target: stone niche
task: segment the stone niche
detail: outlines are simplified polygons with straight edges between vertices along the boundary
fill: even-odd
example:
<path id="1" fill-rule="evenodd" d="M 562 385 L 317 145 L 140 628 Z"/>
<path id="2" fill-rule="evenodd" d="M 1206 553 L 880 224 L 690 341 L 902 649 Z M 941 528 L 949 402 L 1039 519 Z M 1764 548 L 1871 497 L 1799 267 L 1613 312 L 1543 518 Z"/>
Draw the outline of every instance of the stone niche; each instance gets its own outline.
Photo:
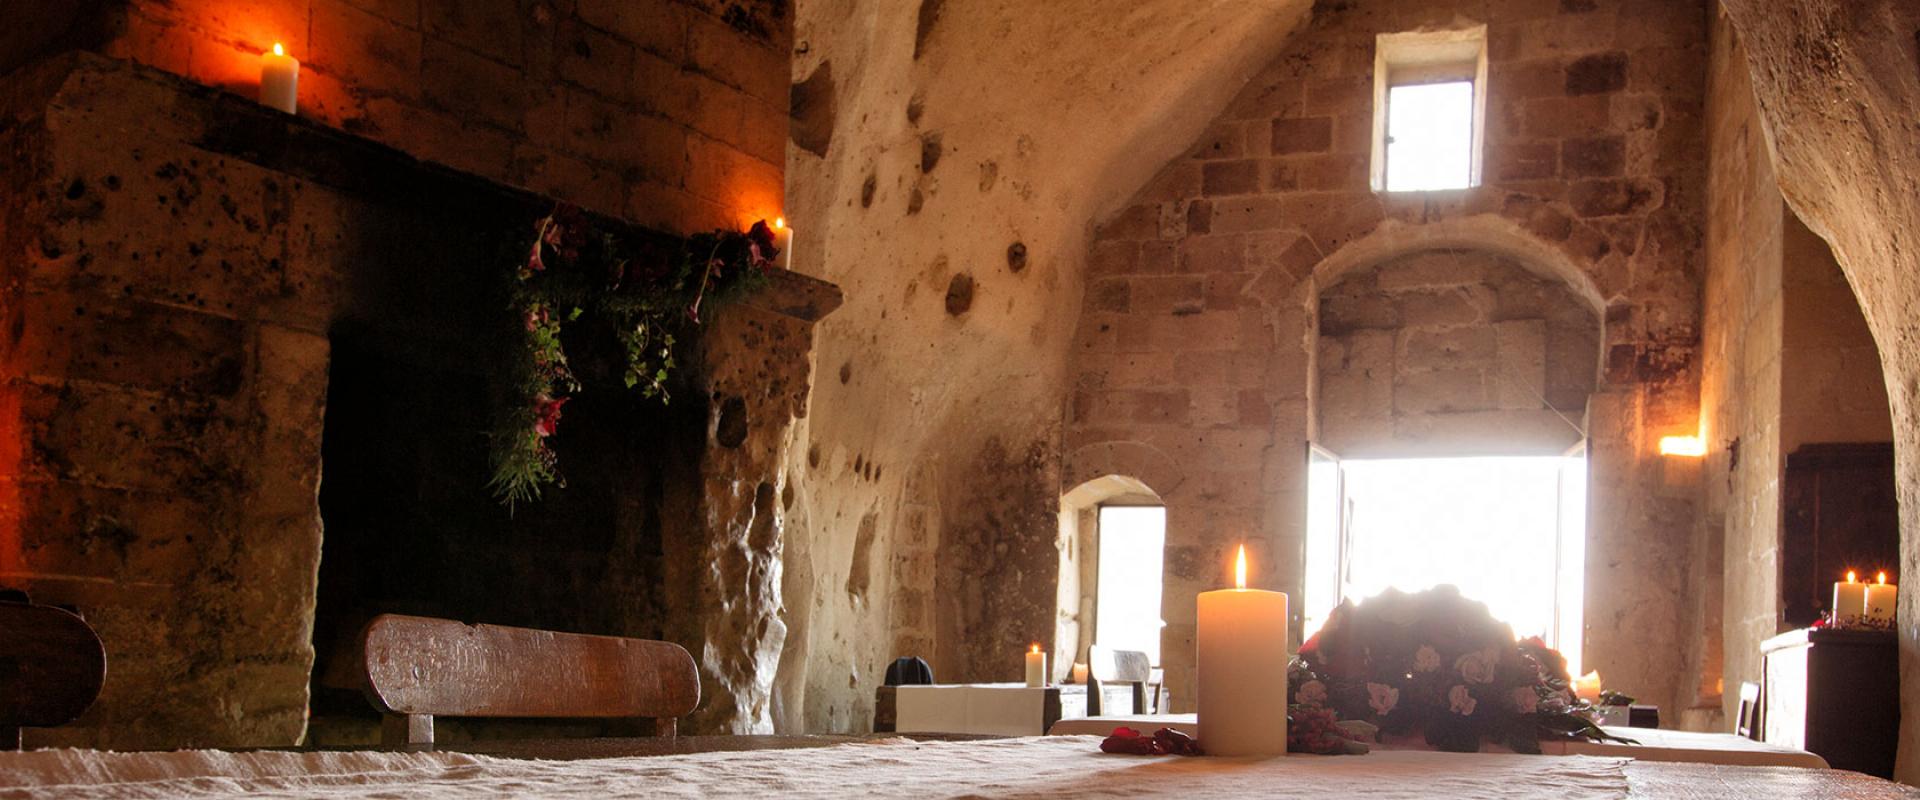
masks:
<path id="1" fill-rule="evenodd" d="M 1317 360 L 1319 442 L 1348 458 L 1527 454 L 1558 455 L 1583 439 L 1579 427 L 1599 374 L 1601 322 L 1594 308 L 1564 281 L 1532 272 L 1509 258 L 1485 251 L 1448 249 L 1415 253 L 1347 274 L 1319 294 Z"/>
<path id="2" fill-rule="evenodd" d="M 368 616 L 387 611 L 679 641 L 701 662 L 704 700 L 689 730 L 770 731 L 769 694 L 785 636 L 781 603 L 786 447 L 808 401 L 813 324 L 841 302 L 837 287 L 787 272 L 753 297 L 709 314 L 683 362 L 684 381 L 665 408 L 618 390 L 584 392 L 567 408 L 558 443 L 569 485 L 510 512 L 487 495 L 484 433 L 491 406 L 490 376 L 506 330 L 502 274 L 551 202 L 144 68 L 87 54 L 67 54 L 0 79 L 0 259 L 5 315 L 0 357 L 0 583 L 82 611 L 106 640 L 109 672 L 101 700 L 74 726 L 28 733 L 28 744 L 148 748 L 285 745 L 302 740 L 313 713 L 315 741 L 351 742 L 372 734 L 347 672 L 355 633 Z M 665 257 L 678 247 L 674 236 L 634 229 Z M 590 376 L 597 356 L 582 343 L 575 365 Z"/>

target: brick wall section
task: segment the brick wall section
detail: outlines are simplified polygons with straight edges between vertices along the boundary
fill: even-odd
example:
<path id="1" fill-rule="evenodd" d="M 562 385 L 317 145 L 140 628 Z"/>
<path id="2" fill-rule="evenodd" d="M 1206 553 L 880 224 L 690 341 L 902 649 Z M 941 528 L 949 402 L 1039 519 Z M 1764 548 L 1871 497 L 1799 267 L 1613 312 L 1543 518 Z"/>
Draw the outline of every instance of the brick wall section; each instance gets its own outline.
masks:
<path id="1" fill-rule="evenodd" d="M 1560 455 L 1580 440 L 1577 427 L 1597 380 L 1600 321 L 1595 311 L 1563 282 L 1533 274 L 1506 258 L 1474 251 L 1429 251 L 1349 274 L 1321 293 L 1316 364 L 1318 441 L 1343 457 L 1496 454 Z"/>
<path id="2" fill-rule="evenodd" d="M 792 17 L 788 0 L 257 0 L 127 0 L 122 22 L 104 51 L 251 97 L 257 93 L 258 55 L 279 40 L 302 64 L 299 113 L 427 159 L 674 233 L 738 226 L 782 209 Z"/>
<path id="3" fill-rule="evenodd" d="M 1679 695 L 1680 629 L 1657 598 L 1681 591 L 1692 526 L 1696 466 L 1656 456 L 1659 434 L 1691 432 L 1697 423 L 1696 357 L 1707 7 L 1698 2 L 1510 0 L 1495 3 L 1358 0 L 1318 3 L 1308 26 L 1249 84 L 1194 146 L 1098 228 L 1088 256 L 1088 285 L 1071 362 L 1064 474 L 1076 482 L 1108 470 L 1111 454 L 1145 447 L 1184 479 L 1174 492 L 1155 486 L 1169 506 L 1164 652 L 1177 706 L 1191 702 L 1192 596 L 1220 584 L 1233 545 L 1245 539 L 1256 561 L 1253 583 L 1298 592 L 1305 512 L 1304 452 L 1313 433 L 1315 296 L 1343 271 L 1441 245 L 1500 251 L 1553 274 L 1603 309 L 1602 376 L 1590 409 L 1589 661 L 1619 687 L 1664 703 Z M 1375 35 L 1480 22 L 1489 23 L 1489 69 L 1485 185 L 1470 191 L 1414 195 L 1377 195 L 1368 189 Z"/>

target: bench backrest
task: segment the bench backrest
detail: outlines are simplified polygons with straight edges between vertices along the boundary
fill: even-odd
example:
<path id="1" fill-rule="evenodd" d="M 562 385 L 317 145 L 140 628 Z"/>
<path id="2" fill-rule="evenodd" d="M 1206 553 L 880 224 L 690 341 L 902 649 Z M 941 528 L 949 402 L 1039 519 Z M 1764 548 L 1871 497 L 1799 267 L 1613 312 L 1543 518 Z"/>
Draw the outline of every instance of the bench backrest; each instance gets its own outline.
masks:
<path id="1" fill-rule="evenodd" d="M 389 716 L 383 738 L 389 744 L 431 744 L 433 717 L 654 718 L 658 733 L 673 735 L 676 719 L 694 710 L 701 697 L 696 663 L 684 648 L 669 642 L 462 623 L 451 620 L 388 614 L 377 617 L 367 625 L 362 638 L 367 693 L 371 702 Z"/>
<path id="2" fill-rule="evenodd" d="M 104 682 L 106 662 L 103 644 L 89 624 L 73 613 L 57 607 L 0 601 L 0 749 L 19 749 L 21 727 L 53 727 L 69 722 L 83 714 L 98 697 Z"/>

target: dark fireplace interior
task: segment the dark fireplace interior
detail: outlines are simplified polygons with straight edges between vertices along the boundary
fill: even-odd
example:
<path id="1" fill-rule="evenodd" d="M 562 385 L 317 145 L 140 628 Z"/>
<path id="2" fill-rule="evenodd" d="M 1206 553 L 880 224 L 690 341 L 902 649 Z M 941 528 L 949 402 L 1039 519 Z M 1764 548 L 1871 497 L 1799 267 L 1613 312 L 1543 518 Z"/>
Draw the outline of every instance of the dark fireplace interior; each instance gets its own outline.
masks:
<path id="1" fill-rule="evenodd" d="M 613 338 L 589 333 L 566 342 L 573 365 L 587 387 L 568 404 L 554 441 L 566 485 L 510 509 L 487 489 L 489 439 L 498 364 L 513 351 L 503 293 L 484 267 L 451 255 L 413 268 L 439 271 L 439 276 L 385 274 L 357 279 L 351 315 L 333 325 L 322 451 L 321 515 L 324 528 L 314 628 L 315 660 L 308 741 L 320 745 L 367 743 L 378 739 L 378 714 L 361 692 L 357 666 L 359 632 L 375 614 L 398 613 L 583 633 L 662 638 L 662 517 L 697 481 L 697 457 L 706 425 L 704 403 L 689 396 L 666 406 L 625 389 L 611 370 L 616 354 L 596 344 Z M 446 720 L 440 727 L 441 740 L 626 733 L 621 723 Z"/>

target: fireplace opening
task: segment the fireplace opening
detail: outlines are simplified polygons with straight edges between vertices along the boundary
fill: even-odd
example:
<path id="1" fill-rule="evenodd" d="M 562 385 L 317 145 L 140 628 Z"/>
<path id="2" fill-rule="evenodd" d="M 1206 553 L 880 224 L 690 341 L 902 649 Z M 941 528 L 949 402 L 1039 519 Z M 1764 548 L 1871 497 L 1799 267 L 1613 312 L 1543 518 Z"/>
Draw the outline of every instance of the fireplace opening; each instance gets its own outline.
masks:
<path id="1" fill-rule="evenodd" d="M 706 424 L 704 404 L 690 399 L 662 406 L 593 373 L 610 368 L 615 354 L 595 351 L 591 335 L 566 345 L 587 387 L 568 404 L 554 441 L 566 484 L 511 510 L 493 497 L 488 488 L 488 428 L 494 400 L 488 367 L 502 350 L 489 350 L 483 319 L 426 333 L 353 323 L 335 325 L 322 442 L 321 516 L 324 528 L 313 636 L 315 651 L 308 742 L 319 746 L 377 742 L 379 716 L 360 690 L 358 636 L 368 619 L 385 612 L 584 633 L 663 639 L 662 520 L 697 490 L 697 453 Z M 436 733 L 443 740 L 631 734 L 618 722 L 518 720 L 446 720 Z"/>

